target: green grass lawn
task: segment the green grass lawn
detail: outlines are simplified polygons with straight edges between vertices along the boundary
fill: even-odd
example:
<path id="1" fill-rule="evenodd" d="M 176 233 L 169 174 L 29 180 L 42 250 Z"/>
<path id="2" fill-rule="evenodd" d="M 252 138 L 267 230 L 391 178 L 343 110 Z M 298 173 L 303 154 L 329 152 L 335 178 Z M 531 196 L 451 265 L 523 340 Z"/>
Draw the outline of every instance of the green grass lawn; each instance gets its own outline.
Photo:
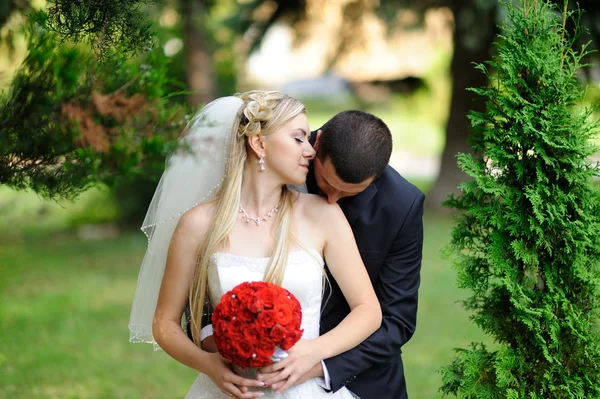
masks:
<path id="1" fill-rule="evenodd" d="M 163 352 L 153 352 L 150 345 L 128 343 L 128 318 L 139 267 L 146 245 L 145 237 L 140 233 L 109 240 L 86 242 L 49 236 L 42 241 L 6 245 L 0 248 L 0 398 L 182 398 L 193 381 L 195 372 L 171 359 Z M 455 273 L 446 260 L 441 260 L 440 249 L 448 241 L 451 224 L 447 218 L 426 217 L 425 245 L 420 296 L 418 329 L 412 340 L 402 349 L 411 399 L 442 397 L 437 391 L 442 382 L 436 370 L 450 361 L 453 347 L 464 347 L 471 341 L 485 338 L 468 320 L 468 316 L 456 302 L 466 294 L 455 288 Z"/>
<path id="2" fill-rule="evenodd" d="M 73 201 L 63 200 L 52 201 L 43 199 L 35 193 L 30 191 L 17 191 L 5 186 L 0 185 L 0 249 L 3 243 L 11 242 L 28 241 L 43 238 L 52 233 L 59 232 L 71 231 L 81 226 L 113 222 L 118 219 L 118 211 L 107 187 L 101 186 L 94 187 L 84 192 Z"/>

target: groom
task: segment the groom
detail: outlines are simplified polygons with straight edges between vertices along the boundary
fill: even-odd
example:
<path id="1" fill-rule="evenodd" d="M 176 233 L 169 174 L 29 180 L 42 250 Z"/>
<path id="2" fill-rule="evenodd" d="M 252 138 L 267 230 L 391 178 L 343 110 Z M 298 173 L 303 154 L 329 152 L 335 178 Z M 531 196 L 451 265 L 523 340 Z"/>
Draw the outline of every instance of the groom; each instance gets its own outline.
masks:
<path id="1" fill-rule="evenodd" d="M 338 113 L 317 132 L 312 133 L 311 142 L 316 150 L 316 156 L 309 168 L 306 187 L 310 193 L 322 195 L 331 203 L 338 202 L 352 229 L 362 258 L 380 303 L 383 314 L 382 326 L 357 347 L 317 365 L 301 380 L 321 376 L 320 385 L 334 392 L 344 386 L 363 399 L 407 399 L 407 394 L 400 348 L 412 337 L 415 332 L 423 239 L 423 226 L 422 221 L 424 194 L 407 181 L 388 165 L 392 149 L 392 138 L 389 129 L 382 120 L 366 112 L 352 110 Z M 340 323 L 350 310 L 339 287 L 328 272 L 331 287 L 324 292 L 321 322 L 321 334 L 326 333 Z M 261 371 L 271 382 L 275 379 L 268 367 Z"/>
<path id="2" fill-rule="evenodd" d="M 301 381 L 321 377 L 320 386 L 334 392 L 345 386 L 362 399 L 408 399 L 400 348 L 412 337 L 415 330 L 422 254 L 423 232 L 422 218 L 424 195 L 388 165 L 392 149 L 392 138 L 389 129 L 382 120 L 369 113 L 351 110 L 338 113 L 317 132 L 312 132 L 311 143 L 316 150 L 316 158 L 312 161 L 307 178 L 307 188 L 310 193 L 322 195 L 331 203 L 338 202 L 352 229 L 362 258 L 380 303 L 383 315 L 382 325 L 377 331 L 355 348 L 318 364 Z M 334 328 L 351 310 L 333 277 L 328 273 L 330 284 L 324 294 L 321 321 L 321 334 Z M 277 385 L 277 378 L 268 367 L 262 370 L 264 377 Z"/>

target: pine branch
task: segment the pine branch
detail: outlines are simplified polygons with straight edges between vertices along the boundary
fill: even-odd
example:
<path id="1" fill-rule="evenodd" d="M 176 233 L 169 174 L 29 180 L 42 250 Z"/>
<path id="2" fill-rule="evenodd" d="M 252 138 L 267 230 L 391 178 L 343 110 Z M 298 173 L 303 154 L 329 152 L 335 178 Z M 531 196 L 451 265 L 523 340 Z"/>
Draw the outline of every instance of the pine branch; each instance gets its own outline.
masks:
<path id="1" fill-rule="evenodd" d="M 564 2 L 563 15 L 563 22 L 561 36 L 561 40 L 564 44 L 565 36 L 567 19 L 568 1 L 569 0 L 565 0 Z M 562 71 L 564 62 L 564 59 L 566 55 L 564 52 L 561 58 L 560 70 Z M 568 50 L 570 47 L 569 45 Z"/>

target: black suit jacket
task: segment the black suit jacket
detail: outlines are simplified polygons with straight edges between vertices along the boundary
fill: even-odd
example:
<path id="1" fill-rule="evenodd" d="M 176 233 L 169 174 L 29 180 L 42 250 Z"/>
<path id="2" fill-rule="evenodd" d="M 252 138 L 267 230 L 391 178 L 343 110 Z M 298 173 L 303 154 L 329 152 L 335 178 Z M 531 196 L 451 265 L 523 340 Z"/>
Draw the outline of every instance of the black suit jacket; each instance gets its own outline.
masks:
<path id="1" fill-rule="evenodd" d="M 424 194 L 398 174 L 392 167 L 387 166 L 382 175 L 365 190 L 356 196 L 343 198 L 339 203 L 353 231 L 362 258 L 382 308 L 383 318 L 381 327 L 357 347 L 325 361 L 331 380 L 331 389 L 336 391 L 345 386 L 362 399 L 406 399 L 407 395 L 400 347 L 409 340 L 415 331 L 423 238 L 423 226 L 422 221 Z M 350 309 L 338 285 L 327 270 L 331 285 L 326 290 L 323 300 L 321 323 L 321 334 L 325 333 L 337 326 L 348 313 Z M 311 164 L 307 181 L 307 188 L 310 193 L 319 193 Z"/>

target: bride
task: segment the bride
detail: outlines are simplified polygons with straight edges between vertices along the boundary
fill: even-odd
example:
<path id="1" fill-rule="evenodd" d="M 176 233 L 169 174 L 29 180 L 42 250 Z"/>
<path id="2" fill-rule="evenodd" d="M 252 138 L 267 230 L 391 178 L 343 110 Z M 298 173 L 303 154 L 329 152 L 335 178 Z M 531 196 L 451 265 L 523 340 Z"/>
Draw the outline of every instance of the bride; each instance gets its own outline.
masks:
<path id="1" fill-rule="evenodd" d="M 279 92 L 251 91 L 239 95 L 217 99 L 208 105 L 190 122 L 182 139 L 184 147 L 169 159 L 142 228 L 149 237 L 149 246 L 141 268 L 130 323 L 132 342 L 153 342 L 178 361 L 198 371 L 199 375 L 185 398 L 259 397 L 302 398 L 352 398 L 352 394 L 344 388 L 334 394 L 326 393 L 313 378 L 300 383 L 307 372 L 321 361 L 353 348 L 375 331 L 381 324 L 381 310 L 360 256 L 351 230 L 340 208 L 319 197 L 290 190 L 287 185 L 304 185 L 309 163 L 316 153 L 308 141 L 310 131 L 304 106 L 297 100 Z M 277 366 L 287 382 L 282 386 L 248 390 L 247 387 L 263 387 L 263 382 L 238 376 L 220 355 L 203 350 L 199 344 L 202 313 L 205 304 L 216 305 L 223 294 L 243 281 L 268 280 L 283 286 L 295 295 L 302 305 L 304 334 Z M 322 289 L 325 283 L 324 261 L 347 299 L 352 311 L 337 327 L 319 337 L 319 315 L 321 307 Z M 191 310 L 192 342 L 182 329 L 181 320 L 186 304 Z"/>

